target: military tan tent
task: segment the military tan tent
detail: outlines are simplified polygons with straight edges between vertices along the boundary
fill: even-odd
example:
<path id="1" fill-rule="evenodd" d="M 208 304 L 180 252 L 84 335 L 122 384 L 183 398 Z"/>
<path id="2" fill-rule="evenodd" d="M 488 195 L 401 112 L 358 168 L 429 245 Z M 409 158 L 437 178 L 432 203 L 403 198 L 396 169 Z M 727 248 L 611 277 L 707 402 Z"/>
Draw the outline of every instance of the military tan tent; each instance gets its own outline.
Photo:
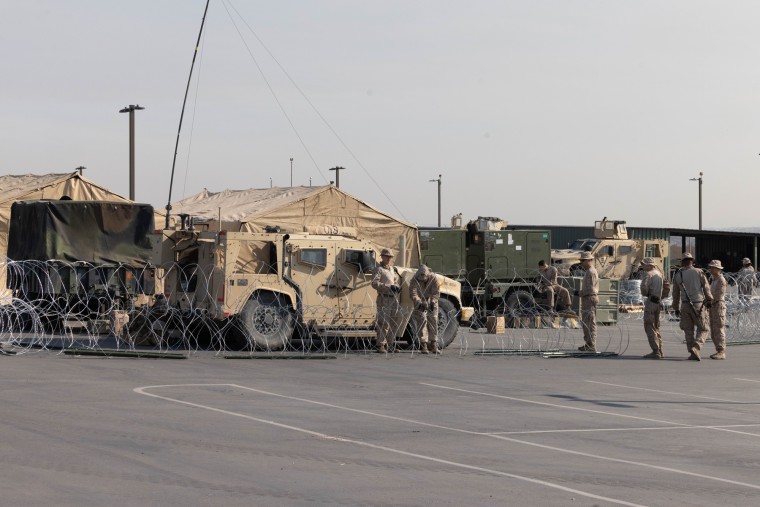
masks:
<path id="1" fill-rule="evenodd" d="M 263 232 L 267 226 L 278 226 L 286 232 L 341 233 L 371 241 L 378 251 L 384 248 L 389 248 L 396 252 L 396 264 L 403 266 L 418 266 L 420 254 L 416 227 L 380 211 L 332 185 L 316 187 L 278 187 L 265 189 L 227 190 L 216 192 L 205 190 L 172 205 L 173 220 L 180 214 L 189 214 L 196 224 L 202 223 L 212 230 L 222 228 L 230 231 Z"/>
<path id="2" fill-rule="evenodd" d="M 131 201 L 83 177 L 77 172 L 71 173 L 56 173 L 41 175 L 12 175 L 0 176 L 0 263 L 5 263 L 8 249 L 8 235 L 11 207 L 14 202 L 25 200 L 50 199 L 60 199 L 66 195 L 73 200 L 103 200 L 123 202 Z M 3 266 L 0 270 L 0 298 L 4 298 L 10 295 L 6 288 L 6 271 Z"/>

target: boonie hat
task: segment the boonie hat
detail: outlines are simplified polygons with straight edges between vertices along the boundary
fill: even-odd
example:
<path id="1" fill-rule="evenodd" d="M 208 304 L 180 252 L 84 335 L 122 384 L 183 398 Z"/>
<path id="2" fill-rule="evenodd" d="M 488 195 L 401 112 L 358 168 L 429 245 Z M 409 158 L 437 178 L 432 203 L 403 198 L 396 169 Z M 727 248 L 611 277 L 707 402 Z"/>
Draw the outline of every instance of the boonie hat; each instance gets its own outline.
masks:
<path id="1" fill-rule="evenodd" d="M 389 249 L 385 248 L 384 247 L 381 251 L 380 255 L 383 256 L 394 257 L 393 253 Z"/>
<path id="2" fill-rule="evenodd" d="M 693 260 L 694 258 L 692 254 L 688 252 L 687 252 L 683 254 L 682 259 L 682 260 L 686 259 L 690 259 Z"/>
<path id="3" fill-rule="evenodd" d="M 751 260 L 750 259 L 745 257 L 745 258 L 742 259 L 742 263 L 743 265 L 747 265 L 751 264 Z"/>
<path id="4" fill-rule="evenodd" d="M 708 268 L 716 268 L 722 270 L 723 270 L 723 267 L 720 260 L 711 260 L 708 265 Z"/>
<path id="5" fill-rule="evenodd" d="M 593 254 L 590 252 L 582 252 L 580 256 L 580 260 L 593 260 Z"/>
<path id="6" fill-rule="evenodd" d="M 647 257 L 642 259 L 641 264 L 645 265 L 649 265 L 654 266 L 655 264 L 654 260 L 651 258 Z"/>

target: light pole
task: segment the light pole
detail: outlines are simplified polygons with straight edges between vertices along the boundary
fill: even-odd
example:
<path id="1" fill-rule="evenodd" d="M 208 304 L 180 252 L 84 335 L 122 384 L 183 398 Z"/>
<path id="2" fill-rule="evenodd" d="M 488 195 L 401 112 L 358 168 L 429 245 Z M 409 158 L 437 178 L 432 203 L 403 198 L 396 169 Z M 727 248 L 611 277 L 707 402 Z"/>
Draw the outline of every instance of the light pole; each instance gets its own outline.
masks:
<path id="1" fill-rule="evenodd" d="M 700 172 L 698 178 L 691 178 L 690 181 L 698 181 L 698 199 L 699 225 L 699 230 L 702 230 L 702 190 L 703 176 L 703 172 Z"/>
<path id="2" fill-rule="evenodd" d="M 337 166 L 333 168 L 328 169 L 331 171 L 335 171 L 336 173 L 336 178 L 335 180 L 336 188 L 340 188 L 340 184 L 339 177 L 340 171 L 346 169 L 343 167 Z"/>
<path id="3" fill-rule="evenodd" d="M 121 113 L 129 113 L 129 194 L 129 199 L 133 201 L 135 200 L 135 144 L 134 140 L 135 134 L 134 111 L 138 110 L 142 110 L 145 108 L 138 105 L 130 105 L 118 111 Z"/>
<path id="4" fill-rule="evenodd" d="M 291 157 L 290 160 L 290 185 L 292 188 L 293 184 L 293 157 Z"/>
<path id="5" fill-rule="evenodd" d="M 441 227 L 441 187 L 442 177 L 440 173 L 438 177 L 439 178 L 429 180 L 429 182 L 437 182 L 438 186 L 438 227 Z"/>

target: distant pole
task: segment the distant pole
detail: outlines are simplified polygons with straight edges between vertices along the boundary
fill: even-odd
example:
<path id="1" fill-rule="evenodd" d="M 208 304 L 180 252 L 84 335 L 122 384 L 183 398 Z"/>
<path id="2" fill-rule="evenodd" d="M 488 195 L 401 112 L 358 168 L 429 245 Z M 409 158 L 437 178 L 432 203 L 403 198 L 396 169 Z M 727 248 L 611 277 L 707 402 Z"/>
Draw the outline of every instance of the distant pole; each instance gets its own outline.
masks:
<path id="1" fill-rule="evenodd" d="M 700 172 L 698 178 L 691 178 L 690 181 L 698 181 L 698 206 L 699 226 L 699 230 L 702 230 L 702 192 L 703 176 L 703 172 Z"/>
<path id="2" fill-rule="evenodd" d="M 273 186 L 273 184 L 272 177 L 268 178 L 270 179 L 270 188 L 274 187 Z"/>
<path id="3" fill-rule="evenodd" d="M 309 180 L 309 187 L 312 187 L 312 177 L 310 177 Z"/>
<path id="4" fill-rule="evenodd" d="M 331 171 L 335 171 L 336 175 L 335 184 L 337 188 L 340 188 L 340 184 L 339 177 L 340 171 L 346 169 L 343 167 L 337 166 L 333 168 L 328 169 Z"/>
<path id="5" fill-rule="evenodd" d="M 78 171 L 79 171 L 80 176 L 84 175 L 83 174 L 83 170 L 87 169 L 85 168 L 87 167 L 81 166 L 78 167 L 74 169 Z"/>
<path id="6" fill-rule="evenodd" d="M 441 187 L 442 177 L 440 173 L 438 177 L 439 178 L 428 180 L 431 182 L 437 182 L 438 186 L 438 227 L 441 227 L 442 222 L 441 221 Z"/>
<path id="7" fill-rule="evenodd" d="M 292 188 L 293 184 L 293 157 L 291 157 L 290 160 L 290 185 Z"/>
<path id="8" fill-rule="evenodd" d="M 145 108 L 138 105 L 130 105 L 118 111 L 121 113 L 129 113 L 129 200 L 135 201 L 135 130 L 134 111 L 138 110 L 142 110 Z"/>

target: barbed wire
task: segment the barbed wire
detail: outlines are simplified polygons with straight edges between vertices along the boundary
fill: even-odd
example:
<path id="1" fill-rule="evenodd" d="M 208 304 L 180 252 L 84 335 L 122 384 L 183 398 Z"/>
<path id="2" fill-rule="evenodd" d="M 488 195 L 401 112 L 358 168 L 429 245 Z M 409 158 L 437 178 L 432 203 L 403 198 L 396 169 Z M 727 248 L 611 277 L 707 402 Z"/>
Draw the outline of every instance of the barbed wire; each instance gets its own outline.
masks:
<path id="1" fill-rule="evenodd" d="M 230 280 L 195 263 L 172 263 L 163 266 L 139 269 L 124 267 L 60 261 L 7 261 L 1 264 L 12 292 L 0 296 L 0 344 L 19 353 L 41 350 L 80 351 L 97 350 L 178 352 L 187 356 L 204 349 L 226 356 L 232 353 L 280 355 L 367 354 L 375 350 L 376 291 L 365 289 L 360 298 L 336 297 L 328 292 L 341 276 L 339 272 L 323 286 L 303 285 L 310 293 L 291 302 L 292 285 L 272 274 L 265 274 L 231 300 L 220 301 L 220 292 Z M 477 309 L 470 328 L 457 329 L 458 311 L 451 302 L 439 303 L 439 343 L 461 356 L 489 354 L 522 355 L 549 354 L 576 350 L 583 342 L 577 307 L 559 310 L 550 307 L 532 277 L 511 279 L 518 286 L 503 293 L 493 291 L 498 279 L 461 275 L 464 301 Z M 622 355 L 630 346 L 630 329 L 642 318 L 639 280 L 621 281 L 610 294 L 605 309 L 608 316 L 597 329 L 597 351 Z M 753 343 L 760 338 L 760 298 L 751 286 L 749 294 L 740 294 L 738 289 L 744 281 L 734 274 L 727 274 L 727 340 L 728 344 Z M 398 330 L 398 347 L 413 354 L 419 353 L 422 327 L 415 323 L 413 307 L 403 303 L 386 316 Z M 661 319 L 663 336 L 677 341 L 683 337 L 666 298 Z M 577 279 L 563 279 L 571 295 Z M 220 306 L 235 310 L 219 315 Z M 472 279 L 479 280 L 474 286 L 466 281 Z"/>

